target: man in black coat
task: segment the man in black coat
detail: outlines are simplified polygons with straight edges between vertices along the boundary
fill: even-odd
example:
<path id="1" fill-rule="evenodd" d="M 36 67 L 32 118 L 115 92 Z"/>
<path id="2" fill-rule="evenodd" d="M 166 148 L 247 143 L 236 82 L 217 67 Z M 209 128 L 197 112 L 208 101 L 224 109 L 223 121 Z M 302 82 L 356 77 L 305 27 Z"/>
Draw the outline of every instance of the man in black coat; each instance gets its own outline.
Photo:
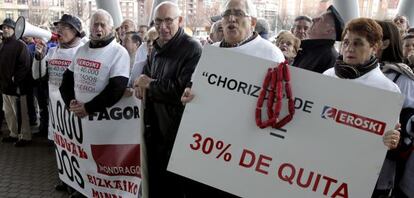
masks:
<path id="1" fill-rule="evenodd" d="M 200 44 L 189 36 L 185 34 L 183 28 L 180 27 L 183 21 L 183 17 L 179 15 L 179 10 L 176 4 L 169 2 L 164 2 L 155 8 L 155 13 L 154 17 L 155 27 L 159 35 L 158 39 L 153 42 L 154 49 L 150 55 L 148 63 L 144 68 L 143 74 L 137 79 L 134 84 L 138 97 L 145 99 L 144 120 L 145 127 L 144 136 L 148 159 L 147 158 L 149 181 L 149 197 L 183 197 L 183 185 L 179 183 L 183 178 L 167 171 L 167 167 L 183 112 L 184 107 L 180 100 L 182 94 L 186 86 L 189 82 L 201 55 L 202 50 Z"/>
<path id="2" fill-rule="evenodd" d="M 24 146 L 31 141 L 31 133 L 28 116 L 26 96 L 29 90 L 29 86 L 31 74 L 30 65 L 30 55 L 24 42 L 16 39 L 14 30 L 15 26 L 15 22 L 10 18 L 4 20 L 0 27 L 3 32 L 3 42 L 0 48 L 0 87 L 3 99 L 3 108 L 10 133 L 8 137 L 3 138 L 1 142 L 15 142 L 15 146 L 18 147 Z"/>
<path id="3" fill-rule="evenodd" d="M 337 11 L 332 5 L 321 15 L 313 19 L 313 23 L 308 33 L 310 39 L 302 40 L 301 47 L 302 50 L 298 52 L 297 56 L 296 56 L 292 65 L 301 68 L 309 70 L 316 72 L 321 73 L 334 66 L 335 63 L 338 56 L 338 53 L 334 47 L 335 41 L 341 41 L 341 37 L 344 26 L 343 20 Z"/>

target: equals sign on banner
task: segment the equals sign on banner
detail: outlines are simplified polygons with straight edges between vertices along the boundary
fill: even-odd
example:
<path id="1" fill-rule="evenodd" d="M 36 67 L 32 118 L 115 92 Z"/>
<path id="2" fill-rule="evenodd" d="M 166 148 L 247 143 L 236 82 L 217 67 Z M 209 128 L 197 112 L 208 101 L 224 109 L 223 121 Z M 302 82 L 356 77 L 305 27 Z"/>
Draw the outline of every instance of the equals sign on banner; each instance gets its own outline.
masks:
<path id="1" fill-rule="evenodd" d="M 274 129 L 278 131 L 276 131 L 270 132 L 270 135 L 275 137 L 283 139 L 285 138 L 284 135 L 285 133 L 286 135 L 287 130 L 282 128 L 276 128 Z"/>

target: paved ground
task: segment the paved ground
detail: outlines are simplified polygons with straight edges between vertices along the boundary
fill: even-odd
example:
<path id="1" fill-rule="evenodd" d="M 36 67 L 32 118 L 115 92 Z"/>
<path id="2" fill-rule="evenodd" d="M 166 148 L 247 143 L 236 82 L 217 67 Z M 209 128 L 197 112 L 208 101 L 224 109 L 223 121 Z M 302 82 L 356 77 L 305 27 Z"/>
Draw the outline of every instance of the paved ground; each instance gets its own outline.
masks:
<path id="1" fill-rule="evenodd" d="M 17 148 L 13 146 L 13 144 L 0 142 L 0 198 L 50 198 L 59 198 L 68 197 L 68 194 L 60 192 L 54 190 L 54 185 L 57 184 L 58 180 L 55 157 L 54 151 L 54 147 L 49 145 L 45 138 L 41 138 L 35 137 L 30 145 L 22 148 Z M 3 136 L 8 133 L 5 132 L 6 125 L 4 122 L 2 132 Z"/>

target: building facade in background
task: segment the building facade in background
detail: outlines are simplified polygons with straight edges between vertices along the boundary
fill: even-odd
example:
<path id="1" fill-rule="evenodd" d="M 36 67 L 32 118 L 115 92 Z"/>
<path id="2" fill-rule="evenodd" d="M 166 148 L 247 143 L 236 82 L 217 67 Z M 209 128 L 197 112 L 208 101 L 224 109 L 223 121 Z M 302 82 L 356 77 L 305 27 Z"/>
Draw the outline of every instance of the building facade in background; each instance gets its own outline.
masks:
<path id="1" fill-rule="evenodd" d="M 97 9 L 95 0 L 0 0 L 0 18 L 1 22 L 5 18 L 11 18 L 15 20 L 20 16 L 26 17 L 29 22 L 37 26 L 51 27 L 53 22 L 59 19 L 65 13 L 71 14 L 77 16 L 83 21 L 85 25 L 88 25 L 91 14 Z M 257 8 L 258 17 L 264 18 L 268 20 L 270 27 L 273 32 L 277 32 L 281 30 L 289 30 L 295 17 L 299 15 L 307 15 L 311 17 L 315 17 L 324 11 L 328 6 L 332 4 L 332 0 L 252 0 Z M 225 0 L 178 0 L 177 2 L 185 17 L 185 27 L 193 32 L 207 31 L 211 24 L 210 17 L 219 14 Z M 359 0 L 359 5 L 361 16 L 379 19 L 389 19 L 396 15 L 399 0 Z M 139 25 L 143 24 L 148 25 L 151 18 L 151 14 L 153 0 L 119 0 L 122 15 L 124 19 L 132 19 Z"/>

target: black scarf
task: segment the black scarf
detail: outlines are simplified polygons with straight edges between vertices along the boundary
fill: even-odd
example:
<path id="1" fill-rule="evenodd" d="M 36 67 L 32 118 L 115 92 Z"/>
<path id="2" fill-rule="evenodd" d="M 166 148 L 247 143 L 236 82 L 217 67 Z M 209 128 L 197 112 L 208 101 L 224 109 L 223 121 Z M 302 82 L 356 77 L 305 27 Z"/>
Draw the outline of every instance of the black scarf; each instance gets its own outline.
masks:
<path id="1" fill-rule="evenodd" d="M 376 57 L 372 56 L 369 61 L 364 64 L 360 65 L 350 65 L 346 64 L 343 60 L 343 56 L 339 56 L 334 67 L 335 71 L 335 73 L 339 78 L 346 79 L 355 79 L 360 77 L 364 75 L 378 66 L 378 60 Z"/>
<path id="2" fill-rule="evenodd" d="M 91 38 L 89 46 L 91 48 L 101 48 L 106 46 L 110 43 L 115 39 L 115 37 L 112 33 L 105 38 L 99 40 L 95 40 Z"/>

